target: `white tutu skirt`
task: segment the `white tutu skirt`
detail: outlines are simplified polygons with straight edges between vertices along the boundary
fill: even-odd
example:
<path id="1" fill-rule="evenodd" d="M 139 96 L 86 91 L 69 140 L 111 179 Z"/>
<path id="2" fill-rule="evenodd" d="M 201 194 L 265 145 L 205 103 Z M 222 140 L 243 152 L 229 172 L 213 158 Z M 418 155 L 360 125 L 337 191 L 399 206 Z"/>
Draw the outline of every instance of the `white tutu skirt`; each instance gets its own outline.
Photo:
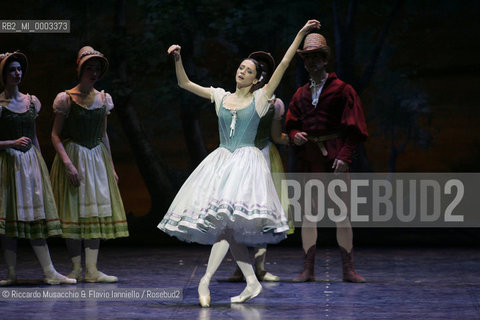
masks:
<path id="1" fill-rule="evenodd" d="M 232 152 L 223 147 L 219 147 L 204 159 L 189 177 L 179 191 L 163 219 L 157 227 L 161 230 L 186 242 L 196 242 L 202 244 L 214 244 L 220 236 L 227 234 L 238 242 L 251 246 L 270 243 L 277 243 L 284 239 L 289 228 L 286 217 L 279 200 L 268 168 L 262 153 L 255 147 L 241 147 Z"/>

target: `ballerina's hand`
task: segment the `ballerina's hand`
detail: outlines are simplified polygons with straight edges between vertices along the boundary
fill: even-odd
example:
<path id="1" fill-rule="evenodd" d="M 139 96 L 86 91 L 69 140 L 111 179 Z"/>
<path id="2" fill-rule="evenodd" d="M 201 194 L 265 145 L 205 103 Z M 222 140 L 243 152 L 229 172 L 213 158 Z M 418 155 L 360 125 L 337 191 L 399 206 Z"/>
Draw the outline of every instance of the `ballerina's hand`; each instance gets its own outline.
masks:
<path id="1" fill-rule="evenodd" d="M 301 33 L 306 34 L 309 30 L 314 29 L 319 29 L 321 28 L 321 24 L 318 20 L 312 19 L 313 20 L 308 20 L 306 24 L 304 25 L 300 31 Z"/>
<path id="2" fill-rule="evenodd" d="M 26 137 L 22 137 L 18 139 L 13 141 L 12 146 L 14 149 L 23 148 L 29 146 L 32 142 L 30 138 Z"/>
<path id="3" fill-rule="evenodd" d="M 77 170 L 73 164 L 71 163 L 65 166 L 67 178 L 71 185 L 75 186 L 79 186 L 80 184 L 80 175 L 79 175 Z"/>
<path id="4" fill-rule="evenodd" d="M 177 62 L 180 56 L 181 46 L 174 44 L 169 47 L 167 51 L 168 54 L 173 54 L 174 57 Z"/>

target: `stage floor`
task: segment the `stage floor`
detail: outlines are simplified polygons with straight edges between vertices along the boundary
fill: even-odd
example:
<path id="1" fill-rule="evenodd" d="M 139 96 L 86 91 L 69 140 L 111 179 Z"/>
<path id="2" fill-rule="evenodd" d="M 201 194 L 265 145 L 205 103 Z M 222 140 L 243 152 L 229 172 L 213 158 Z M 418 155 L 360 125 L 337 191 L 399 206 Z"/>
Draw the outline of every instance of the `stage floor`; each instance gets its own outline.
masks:
<path id="1" fill-rule="evenodd" d="M 369 281 L 363 285 L 341 282 L 341 264 L 338 248 L 317 247 L 316 266 L 317 282 L 303 283 L 294 283 L 289 280 L 301 271 L 303 263 L 301 248 L 293 247 L 270 247 L 267 256 L 267 269 L 281 278 L 280 282 L 263 284 L 263 291 L 258 297 L 243 304 L 230 304 L 229 297 L 239 294 L 244 289 L 244 283 L 233 283 L 225 281 L 236 268 L 229 254 L 211 282 L 211 308 L 200 308 L 198 304 L 197 289 L 198 282 L 205 270 L 210 247 L 189 245 L 174 247 L 124 247 L 111 245 L 102 247 L 100 253 L 99 269 L 106 273 L 118 276 L 120 280 L 117 284 L 103 284 L 81 283 L 75 286 L 48 286 L 41 283 L 42 273 L 30 247 L 19 246 L 17 273 L 21 283 L 13 288 L 22 289 L 40 288 L 44 290 L 55 290 L 59 288 L 72 288 L 98 291 L 123 288 L 180 288 L 184 297 L 178 301 L 143 300 L 135 298 L 118 301 L 100 301 L 93 299 L 78 301 L 26 301 L 22 299 L 7 300 L 0 298 L 0 319 L 199 319 L 403 319 L 480 319 L 480 249 L 473 247 L 421 247 L 364 247 L 355 249 L 356 270 Z M 67 274 L 71 269 L 64 246 L 52 246 L 50 251 L 57 271 Z M 1 256 L 0 273 L 3 279 L 6 275 L 6 268 Z"/>

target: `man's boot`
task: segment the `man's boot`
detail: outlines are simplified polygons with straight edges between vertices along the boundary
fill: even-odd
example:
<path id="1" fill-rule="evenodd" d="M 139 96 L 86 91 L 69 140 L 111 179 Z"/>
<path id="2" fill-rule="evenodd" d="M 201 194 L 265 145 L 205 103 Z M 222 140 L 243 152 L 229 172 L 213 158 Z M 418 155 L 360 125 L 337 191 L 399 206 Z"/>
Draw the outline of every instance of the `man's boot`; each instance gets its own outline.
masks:
<path id="1" fill-rule="evenodd" d="M 348 254 L 347 251 L 342 247 L 340 247 L 341 256 L 343 269 L 343 281 L 348 282 L 358 283 L 362 283 L 366 282 L 365 278 L 361 277 L 363 276 L 358 275 L 354 268 L 353 263 L 353 248 Z"/>
<path id="2" fill-rule="evenodd" d="M 316 245 L 313 245 L 313 246 L 309 248 L 305 255 L 304 260 L 304 270 L 298 275 L 293 279 L 293 281 L 298 282 L 304 282 L 315 281 L 314 269 L 315 257 Z"/>

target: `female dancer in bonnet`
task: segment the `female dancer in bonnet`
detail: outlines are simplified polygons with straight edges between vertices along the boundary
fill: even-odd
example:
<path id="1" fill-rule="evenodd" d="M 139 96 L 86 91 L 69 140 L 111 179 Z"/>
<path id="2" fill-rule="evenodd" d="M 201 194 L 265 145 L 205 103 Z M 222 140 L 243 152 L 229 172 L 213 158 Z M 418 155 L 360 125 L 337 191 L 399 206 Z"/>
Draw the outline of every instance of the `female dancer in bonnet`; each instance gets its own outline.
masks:
<path id="1" fill-rule="evenodd" d="M 45 238 L 62 234 L 61 228 L 46 166 L 42 156 L 36 134 L 35 120 L 41 108 L 40 102 L 35 96 L 21 93 L 18 87 L 28 70 L 28 60 L 22 52 L 0 54 L 0 82 L 4 87 L 4 91 L 0 93 L 0 232 L 4 256 L 8 269 L 7 279 L 0 281 L 0 286 L 14 285 L 17 281 L 16 272 L 17 238 L 28 238 L 44 272 L 44 282 L 48 284 L 75 284 L 77 280 L 68 278 L 58 273 L 53 266 Z"/>
<path id="2" fill-rule="evenodd" d="M 118 178 L 114 169 L 107 132 L 107 118 L 113 108 L 112 97 L 103 91 L 97 91 L 94 87 L 95 83 L 102 78 L 108 68 L 108 60 L 98 51 L 87 45 L 79 50 L 77 61 L 78 85 L 57 95 L 53 104 L 54 111 L 56 115 L 52 133 L 52 142 L 57 152 L 51 171 L 52 185 L 62 223 L 63 237 L 66 238 L 67 247 L 73 263 L 73 269 L 69 276 L 79 281 L 83 279 L 87 282 L 118 282 L 118 277 L 104 274 L 97 269 L 100 239 L 110 239 L 128 236 L 126 216 L 117 183 Z M 85 260 L 86 270 L 84 279 L 82 274 L 81 259 L 82 239 L 85 247 Z"/>
<path id="3" fill-rule="evenodd" d="M 237 296 L 230 298 L 231 302 L 242 303 L 260 294 L 262 288 L 256 277 L 248 255 L 247 245 L 254 246 L 278 242 L 285 238 L 285 233 L 289 229 L 285 215 L 277 195 L 269 170 L 261 152 L 253 145 L 260 118 L 265 115 L 269 107 L 269 99 L 273 94 L 303 38 L 310 29 L 320 27 L 318 20 L 309 20 L 300 30 L 267 84 L 258 90 L 251 90 L 259 81 L 263 72 L 260 65 L 255 59 L 244 59 L 236 71 L 236 89 L 233 94 L 220 88 L 204 87 L 190 81 L 185 73 L 180 54 L 181 46 L 171 45 L 167 52 L 174 55 L 176 73 L 179 86 L 199 96 L 214 101 L 219 121 L 220 146 L 202 161 L 181 188 L 158 227 L 167 233 L 185 241 L 213 245 L 205 274 L 200 281 L 198 292 L 200 305 L 207 308 L 210 304 L 210 296 L 209 285 L 211 278 L 230 249 L 247 282 L 246 288 Z"/>

